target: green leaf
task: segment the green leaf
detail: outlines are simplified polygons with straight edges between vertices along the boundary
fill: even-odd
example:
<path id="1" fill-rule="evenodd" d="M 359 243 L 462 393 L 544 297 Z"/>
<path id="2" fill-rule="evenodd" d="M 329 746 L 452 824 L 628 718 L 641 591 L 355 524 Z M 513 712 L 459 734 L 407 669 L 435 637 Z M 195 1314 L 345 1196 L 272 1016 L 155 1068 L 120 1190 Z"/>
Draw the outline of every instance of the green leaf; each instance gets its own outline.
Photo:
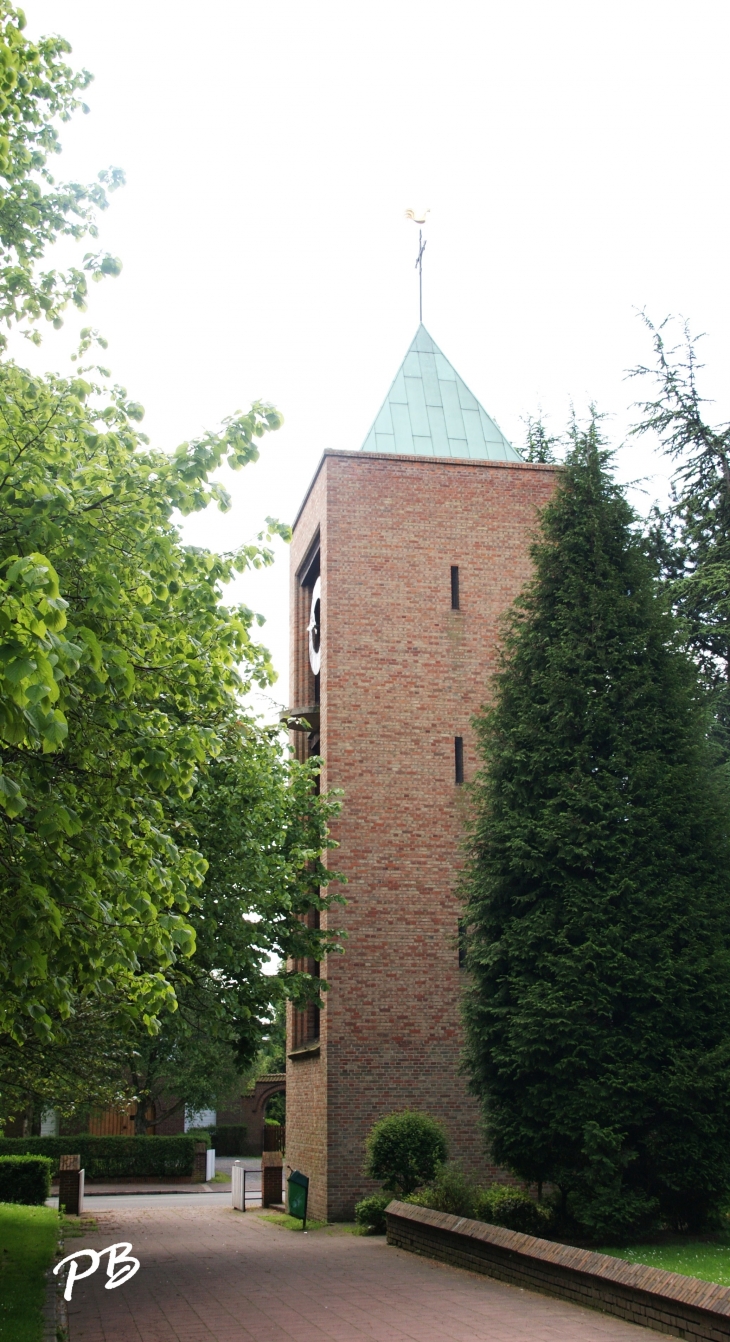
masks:
<path id="1" fill-rule="evenodd" d="M 26 808 L 26 803 L 21 794 L 21 790 L 18 784 L 6 775 L 0 773 L 0 804 L 10 818 L 15 818 Z"/>
<path id="2" fill-rule="evenodd" d="M 64 716 L 60 710 L 54 710 L 45 721 L 42 729 L 43 747 L 44 752 L 54 750 L 64 742 L 68 734 L 68 725 Z"/>

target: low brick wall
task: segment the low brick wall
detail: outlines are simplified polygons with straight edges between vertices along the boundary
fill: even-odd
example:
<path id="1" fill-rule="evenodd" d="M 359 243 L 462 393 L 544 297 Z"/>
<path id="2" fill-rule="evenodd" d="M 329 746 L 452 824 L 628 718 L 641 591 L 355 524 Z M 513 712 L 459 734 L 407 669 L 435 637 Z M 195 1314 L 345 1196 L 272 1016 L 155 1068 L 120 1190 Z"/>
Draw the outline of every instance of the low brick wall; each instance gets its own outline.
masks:
<path id="1" fill-rule="evenodd" d="M 393 1201 L 386 1210 L 388 1244 L 518 1286 L 564 1299 L 614 1315 L 629 1322 L 693 1342 L 719 1342 L 730 1337 L 730 1289 L 679 1274 L 629 1263 L 621 1259 L 532 1237 L 480 1222 Z"/>

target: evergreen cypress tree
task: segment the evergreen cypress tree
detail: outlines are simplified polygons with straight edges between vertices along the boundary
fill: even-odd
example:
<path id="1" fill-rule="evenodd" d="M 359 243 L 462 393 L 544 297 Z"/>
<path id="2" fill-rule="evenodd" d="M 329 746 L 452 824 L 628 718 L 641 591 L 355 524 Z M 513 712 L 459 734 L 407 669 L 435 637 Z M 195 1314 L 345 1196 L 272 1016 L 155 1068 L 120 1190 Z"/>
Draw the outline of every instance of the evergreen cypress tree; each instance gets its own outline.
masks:
<path id="1" fill-rule="evenodd" d="M 655 381 L 657 398 L 639 403 L 643 415 L 632 432 L 656 434 L 666 454 L 677 463 L 672 483 L 672 497 L 667 510 L 653 509 L 651 540 L 673 603 L 685 623 L 688 645 L 699 666 L 702 681 L 712 697 L 714 736 L 730 761 L 730 424 L 711 425 L 705 415 L 705 401 L 698 389 L 698 343 L 684 326 L 684 348 L 667 348 L 664 335 L 673 328 L 669 318 L 656 328 L 645 315 L 644 320 L 653 337 L 656 368 L 638 367 L 633 373 Z"/>
<path id="2" fill-rule="evenodd" d="M 528 1180 L 557 1184 L 566 1210 L 586 1233 L 597 1236 L 625 1233 L 659 1222 L 695 1229 L 708 1224 L 730 1190 L 730 814 L 726 777 L 709 742 L 707 704 L 636 527 L 636 517 L 610 474 L 595 415 L 585 431 L 573 429 L 571 451 L 533 548 L 534 580 L 511 614 L 493 703 L 477 721 L 484 765 L 475 785 L 471 857 L 465 876 L 471 987 L 466 999 L 467 1061 L 473 1091 L 483 1099 L 493 1156 Z"/>

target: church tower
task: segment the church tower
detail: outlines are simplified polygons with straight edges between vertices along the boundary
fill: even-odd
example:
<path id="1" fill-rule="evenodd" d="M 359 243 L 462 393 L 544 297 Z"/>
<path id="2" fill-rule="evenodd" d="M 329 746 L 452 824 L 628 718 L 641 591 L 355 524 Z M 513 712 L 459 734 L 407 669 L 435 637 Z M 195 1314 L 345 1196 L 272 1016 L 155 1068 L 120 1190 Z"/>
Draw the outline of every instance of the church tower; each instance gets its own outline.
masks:
<path id="1" fill-rule="evenodd" d="M 310 1177 L 310 1215 L 324 1220 L 352 1219 L 354 1203 L 376 1187 L 362 1175 L 365 1136 L 378 1117 L 409 1106 L 445 1122 L 451 1156 L 475 1173 L 487 1173 L 479 1110 L 461 1074 L 459 907 L 455 887 L 462 856 L 463 783 L 473 776 L 477 762 L 471 719 L 487 698 L 496 660 L 501 618 L 530 575 L 529 546 L 540 509 L 553 491 L 556 467 L 524 462 L 421 325 L 361 451 L 326 450 L 295 521 L 291 557 L 291 723 L 307 720 L 293 735 L 298 753 L 323 755 L 322 789 L 340 788 L 344 793 L 332 861 L 347 877 L 347 907 L 336 906 L 328 917 L 348 931 L 345 956 L 330 956 L 320 971 L 330 984 L 324 1011 L 289 1012 L 287 1052 L 287 1163 Z"/>

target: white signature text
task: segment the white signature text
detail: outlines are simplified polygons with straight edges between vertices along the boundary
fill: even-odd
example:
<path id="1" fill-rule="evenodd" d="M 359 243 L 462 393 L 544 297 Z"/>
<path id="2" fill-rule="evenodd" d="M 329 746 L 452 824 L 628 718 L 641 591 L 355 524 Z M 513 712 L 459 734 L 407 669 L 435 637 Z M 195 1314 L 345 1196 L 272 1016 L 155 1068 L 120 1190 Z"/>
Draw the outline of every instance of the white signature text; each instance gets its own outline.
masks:
<path id="1" fill-rule="evenodd" d="M 82 1249 L 65 1257 L 53 1268 L 54 1276 L 67 1264 L 69 1265 L 64 1295 L 66 1301 L 71 1301 L 74 1283 L 96 1272 L 104 1255 L 108 1253 L 107 1275 L 109 1279 L 105 1284 L 106 1289 L 111 1290 L 123 1284 L 136 1274 L 140 1266 L 139 1260 L 131 1255 L 132 1244 L 128 1242 L 119 1242 L 99 1251 L 91 1249 Z M 78 1260 L 86 1257 L 91 1259 L 90 1266 L 84 1271 L 79 1271 Z"/>

